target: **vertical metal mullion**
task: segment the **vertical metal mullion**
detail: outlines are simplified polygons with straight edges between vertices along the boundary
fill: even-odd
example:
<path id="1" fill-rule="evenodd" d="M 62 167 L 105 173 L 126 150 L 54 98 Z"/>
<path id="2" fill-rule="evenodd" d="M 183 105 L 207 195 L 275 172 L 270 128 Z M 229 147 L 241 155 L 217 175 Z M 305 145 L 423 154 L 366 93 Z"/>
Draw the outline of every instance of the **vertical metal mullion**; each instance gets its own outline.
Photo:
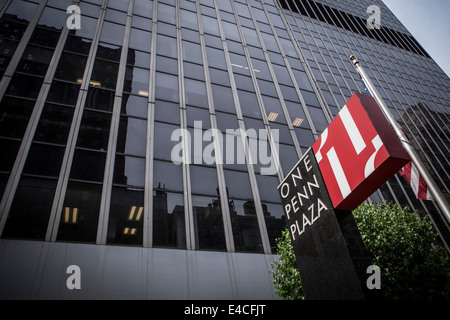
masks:
<path id="1" fill-rule="evenodd" d="M 221 206 L 222 215 L 225 235 L 226 247 L 228 252 L 235 252 L 235 248 L 233 232 L 231 220 L 228 196 L 226 189 L 226 184 L 223 167 L 223 155 L 222 151 L 223 143 L 222 146 L 214 136 L 213 140 L 215 151 L 215 161 Z M 211 123 L 211 130 L 218 130 L 217 125 L 214 103 L 210 78 L 209 72 L 209 68 L 204 37 L 202 17 L 201 13 L 199 0 L 196 0 L 197 17 L 199 30 L 200 42 L 205 80 L 206 91 Z"/>
<path id="2" fill-rule="evenodd" d="M 21 39 L 0 81 L 0 99 L 2 98 L 8 86 L 17 67 L 24 52 L 34 30 L 46 6 L 48 0 L 42 0 L 38 5 L 38 6 Z"/>
<path id="3" fill-rule="evenodd" d="M 143 244 L 144 247 L 153 247 L 153 172 L 154 162 L 153 158 L 154 152 L 154 130 L 155 100 L 156 61 L 156 51 L 157 29 L 157 22 L 158 18 L 157 13 L 158 0 L 154 0 L 153 6 L 152 27 L 152 32 L 150 56 L 150 64 L 149 87 L 147 118 L 147 134 L 146 149 L 145 184 L 144 191 L 145 189 L 144 204 L 144 214 L 143 231 L 144 229 Z"/>
<path id="4" fill-rule="evenodd" d="M 121 53 L 117 78 L 115 93 L 110 129 L 108 145 L 103 182 L 100 208 L 97 232 L 96 244 L 106 244 L 111 198 L 113 174 L 114 174 L 115 157 L 117 146 L 118 131 L 120 123 L 120 116 L 122 101 L 125 73 L 126 75 L 129 40 L 131 29 L 131 23 L 134 4 L 134 0 L 129 0 L 124 36 L 122 44 Z"/>
<path id="5" fill-rule="evenodd" d="M 188 137 L 185 135 L 188 133 L 187 126 L 186 104 L 185 97 L 184 74 L 181 26 L 181 11 L 179 1 L 176 1 L 176 8 L 175 6 L 176 14 L 177 53 L 178 73 L 178 77 L 180 113 L 180 126 L 182 134 L 183 146 L 183 150 L 189 150 L 189 152 L 183 152 L 183 163 L 182 163 L 184 204 L 185 212 L 185 220 L 187 248 L 189 250 L 195 250 L 196 246 L 195 237 L 195 227 L 193 214 L 190 172 L 190 158 L 190 145 Z"/>
<path id="6" fill-rule="evenodd" d="M 97 51 L 107 6 L 109 0 L 103 0 L 100 11 L 90 49 L 76 105 L 71 125 L 58 181 L 56 189 L 54 201 L 53 200 L 51 215 L 55 216 L 53 227 L 47 230 L 46 241 L 55 241 L 57 236 L 61 214 L 66 192 L 74 154 L 79 131 L 86 98 L 90 80 Z"/>
<path id="7" fill-rule="evenodd" d="M 0 18 L 2 18 L 4 13 L 5 13 L 12 0 L 3 0 L 1 4 L 0 5 Z"/>

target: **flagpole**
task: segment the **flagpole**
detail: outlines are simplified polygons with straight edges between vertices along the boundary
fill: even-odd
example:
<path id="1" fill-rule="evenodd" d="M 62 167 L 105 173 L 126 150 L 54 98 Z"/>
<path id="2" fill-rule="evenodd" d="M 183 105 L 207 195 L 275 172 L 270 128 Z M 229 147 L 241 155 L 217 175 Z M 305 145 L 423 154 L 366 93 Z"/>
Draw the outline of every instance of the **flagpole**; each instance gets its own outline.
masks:
<path id="1" fill-rule="evenodd" d="M 423 163 L 399 125 L 395 119 L 370 79 L 354 55 L 351 55 L 350 58 L 357 72 L 359 73 L 367 88 L 378 104 L 383 112 L 386 118 L 394 130 L 406 151 L 422 177 L 424 180 L 435 201 L 443 213 L 443 214 L 449 225 L 450 225 L 450 205 L 436 184 Z"/>

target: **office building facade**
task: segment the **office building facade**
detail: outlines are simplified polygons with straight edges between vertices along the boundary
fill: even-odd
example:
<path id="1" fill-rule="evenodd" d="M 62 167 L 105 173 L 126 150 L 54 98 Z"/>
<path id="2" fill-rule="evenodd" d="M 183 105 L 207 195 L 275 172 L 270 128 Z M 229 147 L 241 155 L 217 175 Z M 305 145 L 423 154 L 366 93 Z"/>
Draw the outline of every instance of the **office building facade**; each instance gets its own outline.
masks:
<path id="1" fill-rule="evenodd" d="M 449 182 L 449 79 L 380 0 L 349 1 L 249 0 L 82 0 L 4 0 L 0 2 L 1 45 L 0 56 L 0 147 L 3 155 L 0 161 L 0 297 L 7 298 L 266 299 L 276 299 L 269 270 L 276 256 L 275 245 L 286 223 L 277 190 L 279 183 L 355 92 L 364 92 L 364 86 L 347 57 L 353 53 L 363 63 L 389 107 L 410 138 L 448 199 Z M 445 244 L 448 239 L 448 226 L 434 202 L 416 200 L 405 178 L 397 175 L 370 197 L 370 201 L 395 201 L 429 215 Z M 70 264 L 80 267 L 82 289 L 69 290 L 66 281 Z M 375 3 L 381 10 L 381 30 L 367 27 L 367 8 Z M 243 152 L 256 145 L 256 152 Z M 220 140 L 211 136 L 219 131 Z"/>

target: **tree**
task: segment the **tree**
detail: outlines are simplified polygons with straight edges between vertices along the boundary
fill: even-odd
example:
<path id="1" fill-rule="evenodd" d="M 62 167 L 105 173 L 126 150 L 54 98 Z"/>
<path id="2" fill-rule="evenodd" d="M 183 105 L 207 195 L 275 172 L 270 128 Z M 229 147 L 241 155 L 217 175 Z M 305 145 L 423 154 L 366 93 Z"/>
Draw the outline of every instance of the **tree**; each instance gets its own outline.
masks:
<path id="1" fill-rule="evenodd" d="M 420 217 L 416 212 L 412 212 L 409 207 L 400 207 L 394 203 L 364 203 L 353 212 L 364 243 L 370 255 L 373 264 L 381 268 L 381 289 L 384 296 L 388 299 L 396 300 L 401 299 L 449 299 L 450 267 L 450 259 L 445 249 L 437 240 L 437 236 L 428 217 Z M 286 229 L 277 241 L 279 260 L 272 263 L 273 284 L 280 299 L 290 300 L 295 299 L 304 299 L 303 291 L 288 230 Z"/>

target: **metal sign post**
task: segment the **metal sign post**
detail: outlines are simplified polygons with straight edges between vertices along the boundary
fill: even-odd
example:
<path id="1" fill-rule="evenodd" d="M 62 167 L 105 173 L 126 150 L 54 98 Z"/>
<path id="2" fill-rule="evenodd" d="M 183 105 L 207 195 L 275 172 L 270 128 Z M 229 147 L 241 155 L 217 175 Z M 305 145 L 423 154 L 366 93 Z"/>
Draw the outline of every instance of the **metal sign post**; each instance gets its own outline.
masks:
<path id="1" fill-rule="evenodd" d="M 356 70 L 360 75 L 370 93 L 374 98 L 383 112 L 387 120 L 393 128 L 406 152 L 407 152 L 422 177 L 427 185 L 427 186 L 447 221 L 450 225 L 450 206 L 449 204 L 424 165 L 418 155 L 398 124 L 370 79 L 357 59 L 353 54 L 348 58 L 350 58 Z"/>

